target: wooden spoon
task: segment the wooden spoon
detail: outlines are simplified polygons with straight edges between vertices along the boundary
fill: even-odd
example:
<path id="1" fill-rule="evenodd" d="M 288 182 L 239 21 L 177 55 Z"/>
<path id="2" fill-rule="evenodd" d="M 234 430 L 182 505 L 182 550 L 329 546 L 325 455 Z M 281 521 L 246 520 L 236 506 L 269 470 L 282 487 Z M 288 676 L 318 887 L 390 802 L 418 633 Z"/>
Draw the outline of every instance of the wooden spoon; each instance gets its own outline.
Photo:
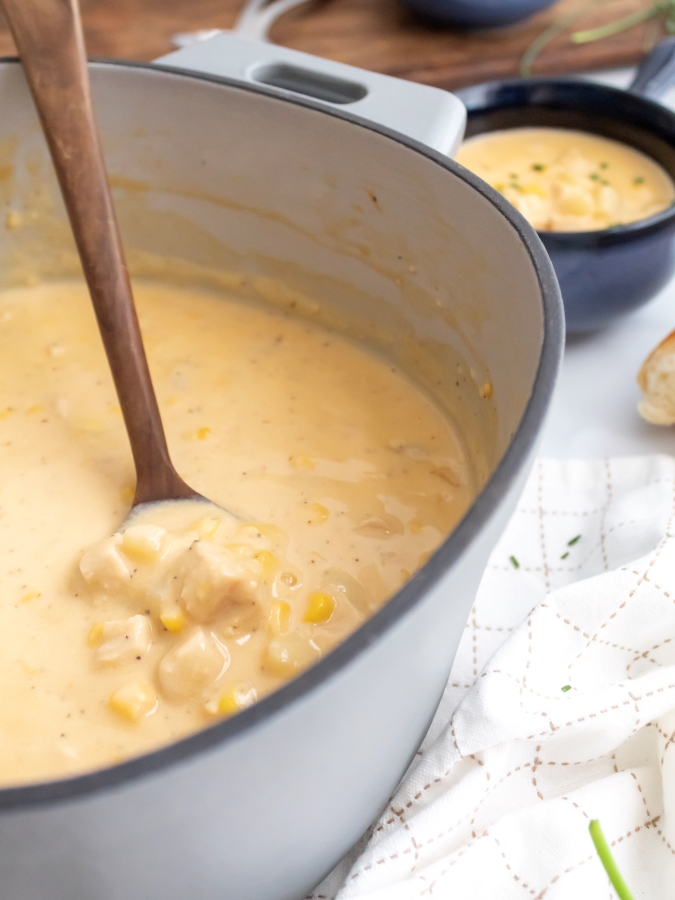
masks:
<path id="1" fill-rule="evenodd" d="M 171 461 L 140 332 L 127 268 L 108 184 L 104 161 L 93 113 L 81 22 L 77 0 L 1 0 L 48 142 L 92 300 L 126 426 L 138 479 L 133 506 L 149 502 L 201 497 L 176 472 Z"/>

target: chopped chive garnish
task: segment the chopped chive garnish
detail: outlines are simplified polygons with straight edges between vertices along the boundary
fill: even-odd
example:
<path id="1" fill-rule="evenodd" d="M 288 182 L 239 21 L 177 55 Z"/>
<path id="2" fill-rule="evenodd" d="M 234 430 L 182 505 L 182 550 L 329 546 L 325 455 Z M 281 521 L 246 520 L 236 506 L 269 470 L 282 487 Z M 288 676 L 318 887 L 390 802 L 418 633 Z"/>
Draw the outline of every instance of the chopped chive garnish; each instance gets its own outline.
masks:
<path id="1" fill-rule="evenodd" d="M 644 179 L 642 176 L 638 176 L 633 180 L 634 185 L 640 185 L 644 183 Z"/>
<path id="2" fill-rule="evenodd" d="M 599 857 L 602 864 L 620 900 L 634 900 L 633 896 L 619 871 L 606 840 L 598 820 L 592 820 L 589 825 L 589 831 Z"/>
<path id="3" fill-rule="evenodd" d="M 520 564 L 518 560 L 517 560 L 515 556 L 511 555 L 509 559 L 512 564 L 516 569 L 520 568 Z"/>
<path id="4" fill-rule="evenodd" d="M 567 692 L 572 689 L 570 684 L 563 686 L 561 689 L 562 692 Z"/>
<path id="5" fill-rule="evenodd" d="M 600 177 L 598 173 L 594 172 L 595 173 L 591 173 L 589 176 L 590 179 L 596 181 L 600 179 Z"/>
<path id="6" fill-rule="evenodd" d="M 581 539 L 581 535 L 579 534 L 568 541 L 567 546 L 574 546 Z"/>
<path id="7" fill-rule="evenodd" d="M 609 164 L 606 162 L 600 162 L 598 166 L 602 169 L 607 169 Z"/>
<path id="8" fill-rule="evenodd" d="M 545 171 L 546 167 L 544 164 L 538 163 L 533 163 L 531 167 L 534 171 L 541 172 Z"/>
<path id="9" fill-rule="evenodd" d="M 566 559 L 569 555 L 569 551 L 567 551 L 559 558 L 562 560 Z"/>

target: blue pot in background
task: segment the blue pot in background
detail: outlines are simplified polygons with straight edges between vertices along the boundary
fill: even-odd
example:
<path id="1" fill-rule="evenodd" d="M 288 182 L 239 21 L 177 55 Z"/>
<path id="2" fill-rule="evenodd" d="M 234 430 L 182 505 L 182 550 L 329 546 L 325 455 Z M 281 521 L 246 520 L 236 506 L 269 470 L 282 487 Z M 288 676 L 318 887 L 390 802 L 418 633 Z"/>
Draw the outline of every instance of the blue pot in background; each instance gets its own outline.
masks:
<path id="1" fill-rule="evenodd" d="M 513 24 L 529 17 L 537 12 L 553 5 L 556 0 L 402 0 L 409 8 L 436 24 L 458 26 L 464 28 L 486 28 L 503 26 Z"/>
<path id="2" fill-rule="evenodd" d="M 658 162 L 675 182 L 675 113 L 655 101 L 675 79 L 675 38 L 669 38 L 657 46 L 642 63 L 629 90 L 621 90 L 583 80 L 561 79 L 524 79 L 497 81 L 457 91 L 468 110 L 467 137 L 495 130 L 518 127 L 553 127 L 574 129 L 598 134 L 635 147 Z M 661 212 L 643 220 L 598 231 L 576 232 L 537 232 L 554 265 L 563 298 L 568 333 L 592 331 L 608 325 L 617 318 L 649 301 L 675 274 L 675 204 Z"/>
<path id="3" fill-rule="evenodd" d="M 568 334 L 595 331 L 606 326 L 620 316 L 641 306 L 657 294 L 670 280 L 675 272 L 675 208 L 671 208 L 645 224 L 641 223 L 604 231 L 571 234 L 550 232 L 538 232 L 554 266 L 563 297 Z"/>

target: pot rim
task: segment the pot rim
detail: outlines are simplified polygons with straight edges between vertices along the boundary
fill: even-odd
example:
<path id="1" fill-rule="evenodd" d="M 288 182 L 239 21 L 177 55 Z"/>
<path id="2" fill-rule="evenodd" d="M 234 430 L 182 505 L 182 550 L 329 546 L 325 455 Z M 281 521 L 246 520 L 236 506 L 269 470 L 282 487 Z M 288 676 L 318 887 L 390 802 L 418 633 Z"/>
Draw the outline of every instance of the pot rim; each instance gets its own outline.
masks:
<path id="1" fill-rule="evenodd" d="M 535 444 L 550 401 L 562 356 L 565 329 L 561 296 L 552 265 L 536 233 L 522 216 L 499 194 L 480 179 L 446 156 L 400 133 L 340 109 L 335 109 L 303 97 L 282 95 L 264 86 L 158 64 L 112 59 L 94 59 L 89 64 L 132 69 L 201 81 L 251 93 L 261 94 L 280 103 L 290 103 L 367 128 L 419 153 L 467 183 L 492 204 L 518 233 L 531 260 L 541 295 L 543 326 L 541 351 L 531 393 L 520 422 L 503 456 L 485 485 L 462 519 L 426 564 L 374 615 L 325 657 L 305 672 L 246 710 L 168 745 L 117 764 L 69 778 L 0 788 L 0 811 L 64 802 L 117 787 L 190 759 L 198 754 L 235 739 L 276 715 L 332 678 L 407 614 L 425 593 L 450 570 L 488 521 L 527 460 Z M 21 64 L 17 57 L 0 57 L 0 64 Z"/>
<path id="2" fill-rule="evenodd" d="M 638 125 L 672 143 L 675 137 L 675 112 L 657 101 L 625 89 L 583 79 L 535 77 L 527 78 L 496 79 L 459 90 L 457 95 L 467 107 L 467 118 L 501 109 L 523 109 L 542 108 L 557 109 L 549 102 L 499 103 L 494 94 L 502 88 L 550 88 L 573 89 L 591 94 L 605 95 L 617 102 L 626 104 L 644 112 L 651 120 L 650 125 Z M 624 244 L 648 236 L 671 226 L 675 217 L 675 200 L 669 207 L 646 218 L 614 227 L 590 231 L 536 231 L 545 245 L 553 249 L 573 248 L 586 249 Z M 470 137 L 491 133 L 490 128 Z M 675 175 L 668 172 L 669 179 L 675 182 Z M 658 160 L 654 160 L 661 168 L 666 169 Z M 574 108 L 570 102 L 567 108 Z M 648 156 L 647 151 L 639 151 Z"/>

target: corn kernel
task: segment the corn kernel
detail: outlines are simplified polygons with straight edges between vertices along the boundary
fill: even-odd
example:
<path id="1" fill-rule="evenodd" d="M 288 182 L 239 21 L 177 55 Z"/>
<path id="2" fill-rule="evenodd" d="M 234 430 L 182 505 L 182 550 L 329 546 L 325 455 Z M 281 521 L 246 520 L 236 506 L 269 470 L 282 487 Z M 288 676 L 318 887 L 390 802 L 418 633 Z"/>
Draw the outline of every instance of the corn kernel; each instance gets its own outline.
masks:
<path id="1" fill-rule="evenodd" d="M 254 688 L 247 684 L 240 684 L 222 694 L 218 700 L 216 706 L 216 712 L 222 716 L 230 716 L 254 704 L 257 700 L 257 692 Z"/>
<path id="2" fill-rule="evenodd" d="M 177 634 L 181 632 L 185 624 L 185 617 L 183 613 L 179 608 L 174 610 L 168 611 L 160 615 L 160 620 L 169 633 Z"/>
<path id="3" fill-rule="evenodd" d="M 5 225 L 6 229 L 10 231 L 16 229 L 20 227 L 22 223 L 22 217 L 20 212 L 16 210 L 11 210 L 6 213 L 5 221 Z"/>
<path id="4" fill-rule="evenodd" d="M 135 495 L 135 487 L 127 485 L 122 487 L 119 492 L 122 502 L 129 505 L 133 502 Z"/>
<path id="5" fill-rule="evenodd" d="M 522 192 L 526 194 L 533 194 L 545 198 L 547 197 L 547 193 L 545 189 L 540 185 L 536 183 L 528 183 L 521 186 Z"/>
<path id="6" fill-rule="evenodd" d="M 34 405 L 27 409 L 28 414 L 35 415 L 44 412 L 44 407 L 41 405 Z"/>
<path id="7" fill-rule="evenodd" d="M 207 427 L 201 427 L 195 430 L 187 431 L 183 433 L 183 438 L 190 442 L 207 440 L 211 435 L 211 429 Z"/>
<path id="8" fill-rule="evenodd" d="M 0 411 L 0 419 L 5 419 L 9 417 L 15 410 L 11 407 L 8 407 Z"/>
<path id="9" fill-rule="evenodd" d="M 161 552 L 162 540 L 166 533 L 164 529 L 151 525 L 131 525 L 123 532 L 121 549 L 129 559 L 139 562 L 148 562 L 156 560 Z"/>
<path id="10" fill-rule="evenodd" d="M 236 558 L 246 557 L 250 555 L 251 549 L 250 545 L 240 543 L 226 544 L 224 548 Z"/>
<path id="11" fill-rule="evenodd" d="M 230 716 L 239 711 L 239 706 L 233 691 L 228 691 L 219 698 L 217 705 L 217 712 L 222 716 Z"/>
<path id="12" fill-rule="evenodd" d="M 309 509 L 310 517 L 308 523 L 314 526 L 322 525 L 328 518 L 331 512 L 325 506 L 316 502 L 309 505 Z"/>
<path id="13" fill-rule="evenodd" d="M 423 524 L 418 518 L 412 518 L 408 523 L 409 530 L 413 534 L 419 534 L 423 528 Z"/>
<path id="14" fill-rule="evenodd" d="M 90 629 L 87 636 L 87 644 L 91 647 L 96 646 L 102 639 L 104 627 L 104 623 L 100 622 L 96 622 Z"/>
<path id="15" fill-rule="evenodd" d="M 264 579 L 268 583 L 272 581 L 278 567 L 278 559 L 274 554 L 267 550 L 263 550 L 256 553 L 254 558 L 260 563 Z"/>
<path id="16" fill-rule="evenodd" d="M 208 539 L 214 539 L 222 523 L 222 520 L 216 517 L 207 516 L 197 520 L 197 521 L 192 524 L 191 528 L 199 532 L 204 537 Z"/>
<path id="17" fill-rule="evenodd" d="M 287 632 L 290 624 L 291 608 L 289 604 L 282 601 L 272 603 L 272 605 L 268 619 L 268 629 L 274 636 Z"/>
<path id="18" fill-rule="evenodd" d="M 329 621 L 333 614 L 336 604 L 334 598 L 326 592 L 322 591 L 314 591 L 309 595 L 306 609 L 303 617 L 303 621 L 314 624 L 323 624 Z"/>
<path id="19" fill-rule="evenodd" d="M 256 527 L 259 532 L 273 542 L 281 546 L 285 546 L 289 541 L 288 533 L 278 526 L 270 523 L 258 523 Z"/>
<path id="20" fill-rule="evenodd" d="M 239 526 L 238 532 L 242 537 L 259 541 L 262 538 L 266 538 L 275 543 L 283 544 L 287 543 L 288 537 L 284 531 L 276 526 L 266 523 L 248 522 Z"/>
<path id="21" fill-rule="evenodd" d="M 490 399 L 493 394 L 493 386 L 491 382 L 486 382 L 483 386 L 479 388 L 479 396 L 484 399 Z"/>
<path id="22" fill-rule="evenodd" d="M 21 597 L 21 602 L 25 604 L 41 596 L 41 592 L 36 590 L 29 591 Z"/>
<path id="23" fill-rule="evenodd" d="M 297 455 L 289 457 L 289 461 L 292 468 L 298 469 L 311 470 L 315 468 L 315 462 L 309 455 Z"/>
<path id="24" fill-rule="evenodd" d="M 103 432 L 104 428 L 104 424 L 101 419 L 94 417 L 91 417 L 80 420 L 78 423 L 80 430 L 89 433 L 95 434 Z"/>
<path id="25" fill-rule="evenodd" d="M 155 711 L 157 704 L 157 697 L 152 688 L 144 682 L 130 682 L 121 686 L 110 696 L 109 703 L 110 709 L 122 717 L 136 724 L 142 718 Z"/>

